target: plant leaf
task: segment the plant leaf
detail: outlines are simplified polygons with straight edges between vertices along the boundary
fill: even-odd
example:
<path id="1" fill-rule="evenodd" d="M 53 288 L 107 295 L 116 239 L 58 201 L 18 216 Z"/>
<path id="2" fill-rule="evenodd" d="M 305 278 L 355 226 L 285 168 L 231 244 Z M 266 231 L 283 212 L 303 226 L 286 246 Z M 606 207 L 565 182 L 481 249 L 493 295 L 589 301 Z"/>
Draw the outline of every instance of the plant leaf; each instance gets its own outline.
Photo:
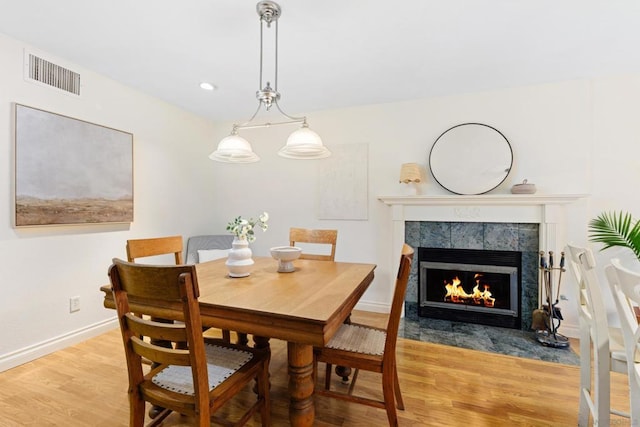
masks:
<path id="1" fill-rule="evenodd" d="M 630 213 L 626 213 L 622 212 L 603 213 L 589 222 L 589 240 L 593 242 L 604 243 L 603 250 L 616 246 L 625 247 L 631 249 L 640 261 L 640 221 L 634 221 Z"/>

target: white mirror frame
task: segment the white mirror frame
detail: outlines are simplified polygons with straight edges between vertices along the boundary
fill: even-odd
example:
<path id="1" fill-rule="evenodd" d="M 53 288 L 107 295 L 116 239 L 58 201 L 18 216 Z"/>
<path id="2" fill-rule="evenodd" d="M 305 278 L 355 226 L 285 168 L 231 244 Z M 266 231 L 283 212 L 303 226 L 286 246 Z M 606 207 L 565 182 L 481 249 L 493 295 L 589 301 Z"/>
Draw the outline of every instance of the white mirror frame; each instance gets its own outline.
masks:
<path id="1" fill-rule="evenodd" d="M 507 177 L 512 167 L 513 161 L 513 153 L 510 143 L 503 134 L 496 129 L 488 125 L 477 123 L 464 123 L 452 127 L 444 132 L 437 138 L 430 151 L 429 158 L 429 166 L 434 179 L 445 189 L 455 194 L 466 195 L 475 195 L 487 193 L 500 185 Z"/>

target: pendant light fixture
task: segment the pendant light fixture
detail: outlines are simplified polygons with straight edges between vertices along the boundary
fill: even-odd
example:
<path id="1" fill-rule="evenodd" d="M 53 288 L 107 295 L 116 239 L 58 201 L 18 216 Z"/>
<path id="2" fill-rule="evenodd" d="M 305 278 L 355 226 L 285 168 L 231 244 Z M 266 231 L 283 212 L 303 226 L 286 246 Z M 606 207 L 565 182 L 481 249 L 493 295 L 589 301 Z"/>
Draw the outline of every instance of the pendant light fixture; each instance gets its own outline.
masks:
<path id="1" fill-rule="evenodd" d="M 319 159 L 328 157 L 331 153 L 323 144 L 320 136 L 309 128 L 306 117 L 296 117 L 286 114 L 277 103 L 281 96 L 278 90 L 278 19 L 281 14 L 281 8 L 277 3 L 270 1 L 262 1 L 257 4 L 256 9 L 260 19 L 260 79 L 259 90 L 255 93 L 258 100 L 258 106 L 252 117 L 243 124 L 234 124 L 230 135 L 221 140 L 216 150 L 208 156 L 213 160 L 231 163 L 249 163 L 258 161 L 259 157 L 254 153 L 249 142 L 238 134 L 241 129 L 259 128 L 285 124 L 301 124 L 301 128 L 293 132 L 288 138 L 285 146 L 279 150 L 278 155 L 293 159 Z M 274 87 L 268 80 L 263 88 L 263 33 L 265 24 L 268 29 L 273 26 L 275 30 L 275 62 Z M 273 123 L 251 124 L 262 107 L 269 111 L 273 105 L 287 120 Z"/>

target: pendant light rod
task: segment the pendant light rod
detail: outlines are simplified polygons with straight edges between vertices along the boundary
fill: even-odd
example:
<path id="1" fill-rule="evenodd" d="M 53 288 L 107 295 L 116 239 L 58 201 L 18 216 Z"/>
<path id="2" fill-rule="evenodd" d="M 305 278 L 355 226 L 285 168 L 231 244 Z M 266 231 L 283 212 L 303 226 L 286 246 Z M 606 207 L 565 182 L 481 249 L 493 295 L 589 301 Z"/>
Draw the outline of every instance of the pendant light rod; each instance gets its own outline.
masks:
<path id="1" fill-rule="evenodd" d="M 263 88 L 264 50 L 264 38 L 263 36 L 265 23 L 268 29 L 274 24 L 275 38 L 274 87 L 267 81 L 263 89 L 256 92 L 256 96 L 258 100 L 258 106 L 254 113 L 248 120 L 241 124 L 234 124 L 234 130 L 267 127 L 274 125 L 285 124 L 306 123 L 306 117 L 296 117 L 285 113 L 279 105 L 278 101 L 281 96 L 278 90 L 278 48 L 279 44 L 278 27 L 278 19 L 281 15 L 281 8 L 277 3 L 270 1 L 262 1 L 257 4 L 256 10 L 260 18 L 260 56 L 259 79 L 259 88 Z M 291 121 L 277 122 L 273 123 L 267 122 L 263 124 L 250 125 L 261 109 L 263 104 L 268 112 L 274 104 L 280 113 Z"/>
<path id="2" fill-rule="evenodd" d="M 278 89 L 278 19 L 281 14 L 281 9 L 276 3 L 270 2 L 260 2 L 257 6 L 257 11 L 261 21 L 260 32 L 260 63 L 259 84 L 259 88 L 263 86 L 263 63 L 264 59 L 263 56 L 264 48 L 263 50 L 264 42 L 263 40 L 264 26 L 265 22 L 269 29 L 273 21 L 275 24 L 275 38 L 274 85 L 276 93 Z"/>
<path id="3" fill-rule="evenodd" d="M 280 98 L 280 94 L 277 89 L 278 85 L 278 19 L 281 14 L 280 6 L 276 3 L 269 1 L 263 1 L 258 3 L 256 9 L 260 19 L 260 76 L 259 89 L 256 93 L 257 99 L 264 104 L 267 111 L 269 111 L 272 105 L 277 103 Z M 274 40 L 275 44 L 274 79 L 274 87 L 272 88 L 268 80 L 263 88 L 263 76 L 264 46 L 263 35 L 265 22 L 269 29 L 274 22 L 275 39 Z"/>

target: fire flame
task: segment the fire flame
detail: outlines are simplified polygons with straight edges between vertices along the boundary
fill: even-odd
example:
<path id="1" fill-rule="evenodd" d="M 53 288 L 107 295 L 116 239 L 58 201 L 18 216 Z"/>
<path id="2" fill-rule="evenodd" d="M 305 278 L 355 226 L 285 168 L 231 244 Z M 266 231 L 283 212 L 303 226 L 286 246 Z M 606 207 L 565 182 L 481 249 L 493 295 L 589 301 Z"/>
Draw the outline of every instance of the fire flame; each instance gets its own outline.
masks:
<path id="1" fill-rule="evenodd" d="M 481 285 L 480 282 L 481 274 L 476 274 L 474 277 L 476 284 L 473 289 L 473 293 L 468 295 L 461 284 L 461 280 L 456 276 L 450 284 L 445 281 L 445 287 L 447 292 L 444 298 L 446 302 L 458 303 L 463 304 L 471 302 L 476 305 L 483 305 L 486 307 L 494 307 L 495 302 L 495 298 L 492 298 L 492 294 L 489 289 L 489 285 Z M 481 286 L 485 289 L 480 291 Z"/>

